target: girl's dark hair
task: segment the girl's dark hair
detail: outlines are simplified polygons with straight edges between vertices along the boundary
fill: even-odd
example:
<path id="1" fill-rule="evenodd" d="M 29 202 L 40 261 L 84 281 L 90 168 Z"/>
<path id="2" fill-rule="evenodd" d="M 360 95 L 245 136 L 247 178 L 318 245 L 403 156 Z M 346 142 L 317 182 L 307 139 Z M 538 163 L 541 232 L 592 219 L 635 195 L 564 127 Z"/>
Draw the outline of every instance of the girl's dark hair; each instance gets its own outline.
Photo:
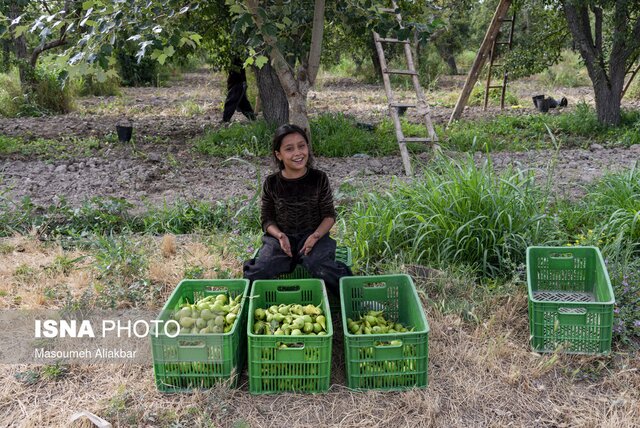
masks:
<path id="1" fill-rule="evenodd" d="M 275 154 L 276 151 L 280 151 L 282 140 L 288 135 L 296 133 L 302 136 L 307 144 L 309 151 L 309 155 L 307 163 L 307 167 L 312 167 L 314 163 L 314 159 L 306 132 L 299 126 L 291 124 L 285 124 L 276 129 L 273 139 L 272 146 L 272 152 L 276 166 L 280 170 L 284 170 L 284 163 L 277 158 Z"/>

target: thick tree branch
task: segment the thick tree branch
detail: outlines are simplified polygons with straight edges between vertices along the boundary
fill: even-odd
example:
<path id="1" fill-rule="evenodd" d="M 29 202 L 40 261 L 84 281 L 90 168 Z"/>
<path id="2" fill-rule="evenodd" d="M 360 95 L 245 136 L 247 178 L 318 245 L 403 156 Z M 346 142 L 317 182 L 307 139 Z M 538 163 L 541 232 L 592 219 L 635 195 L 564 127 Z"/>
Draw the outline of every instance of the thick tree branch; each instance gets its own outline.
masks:
<path id="1" fill-rule="evenodd" d="M 564 1 L 563 4 L 566 18 L 568 26 L 573 36 L 575 42 L 583 57 L 590 72 L 591 72 L 596 62 L 596 55 L 593 44 L 587 13 L 587 24 L 585 29 L 583 17 L 587 10 L 583 6 L 579 12 L 571 1 Z"/>
<path id="2" fill-rule="evenodd" d="M 603 13 L 602 8 L 593 6 L 593 11 L 595 18 L 595 23 L 594 27 L 595 33 L 595 48 L 599 55 L 602 56 L 602 44 L 603 40 L 602 35 Z"/>
<path id="3" fill-rule="evenodd" d="M 60 39 L 52 41 L 36 48 L 33 50 L 30 61 L 31 66 L 34 67 L 36 66 L 39 55 L 46 51 L 54 48 L 60 46 L 65 45 L 67 42 L 65 37 L 63 33 Z"/>
<path id="4" fill-rule="evenodd" d="M 640 17 L 638 17 L 633 25 L 633 29 L 631 35 L 627 48 L 627 56 L 631 55 L 637 52 L 640 47 Z"/>
<path id="5" fill-rule="evenodd" d="M 314 84 L 319 69 L 323 36 L 325 7 L 325 0 L 316 0 L 315 2 L 313 22 L 311 43 L 308 60 L 308 81 L 310 85 Z"/>

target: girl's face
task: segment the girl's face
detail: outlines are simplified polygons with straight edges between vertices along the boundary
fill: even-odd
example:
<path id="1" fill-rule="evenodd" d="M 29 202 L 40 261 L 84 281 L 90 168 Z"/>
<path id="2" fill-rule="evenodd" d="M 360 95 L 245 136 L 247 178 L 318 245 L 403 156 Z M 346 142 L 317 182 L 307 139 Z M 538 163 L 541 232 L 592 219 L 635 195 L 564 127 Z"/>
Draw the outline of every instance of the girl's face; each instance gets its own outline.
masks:
<path id="1" fill-rule="evenodd" d="M 298 133 L 293 133 L 285 136 L 281 143 L 280 149 L 275 151 L 275 155 L 277 159 L 283 162 L 285 175 L 290 178 L 296 178 L 305 174 L 307 164 L 309 157 L 309 149 L 304 137 Z"/>

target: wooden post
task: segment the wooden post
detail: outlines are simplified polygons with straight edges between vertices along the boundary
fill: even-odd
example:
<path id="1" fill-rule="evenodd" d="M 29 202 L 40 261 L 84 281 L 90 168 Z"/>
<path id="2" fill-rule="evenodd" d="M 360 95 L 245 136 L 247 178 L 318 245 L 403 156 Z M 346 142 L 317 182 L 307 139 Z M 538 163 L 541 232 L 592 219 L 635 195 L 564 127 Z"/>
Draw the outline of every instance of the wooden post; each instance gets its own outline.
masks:
<path id="1" fill-rule="evenodd" d="M 493 44 L 494 39 L 496 38 L 501 26 L 501 21 L 506 14 L 513 0 L 501 0 L 497 7 L 489 27 L 486 32 L 485 37 L 479 49 L 476 57 L 468 75 L 461 93 L 456 103 L 448 124 L 449 125 L 455 120 L 459 119 L 471 93 L 474 86 L 478 79 L 478 75 L 486 61 L 486 59 Z"/>

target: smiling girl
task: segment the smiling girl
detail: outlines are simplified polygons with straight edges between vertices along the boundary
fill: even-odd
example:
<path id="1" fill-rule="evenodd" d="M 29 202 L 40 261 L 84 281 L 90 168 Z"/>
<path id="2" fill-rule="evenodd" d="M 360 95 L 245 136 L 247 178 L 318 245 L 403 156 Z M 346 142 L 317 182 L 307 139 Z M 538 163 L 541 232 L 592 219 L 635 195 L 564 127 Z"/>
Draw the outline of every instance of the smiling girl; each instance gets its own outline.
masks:
<path id="1" fill-rule="evenodd" d="M 335 222 L 336 216 L 331 189 L 327 175 L 323 172 L 313 168 L 313 158 L 305 132 L 300 127 L 293 125 L 283 125 L 276 130 L 273 140 L 272 152 L 279 171 L 267 177 L 264 183 L 261 204 L 261 220 L 263 232 L 262 245 L 257 257 L 244 263 L 244 277 L 251 280 L 274 278 L 281 274 L 291 273 L 298 263 L 305 267 L 313 277 L 323 279 L 329 291 L 338 296 L 338 286 L 340 277 L 352 275 L 349 268 L 342 263 L 335 261 L 336 242 L 329 236 L 329 231 Z"/>

